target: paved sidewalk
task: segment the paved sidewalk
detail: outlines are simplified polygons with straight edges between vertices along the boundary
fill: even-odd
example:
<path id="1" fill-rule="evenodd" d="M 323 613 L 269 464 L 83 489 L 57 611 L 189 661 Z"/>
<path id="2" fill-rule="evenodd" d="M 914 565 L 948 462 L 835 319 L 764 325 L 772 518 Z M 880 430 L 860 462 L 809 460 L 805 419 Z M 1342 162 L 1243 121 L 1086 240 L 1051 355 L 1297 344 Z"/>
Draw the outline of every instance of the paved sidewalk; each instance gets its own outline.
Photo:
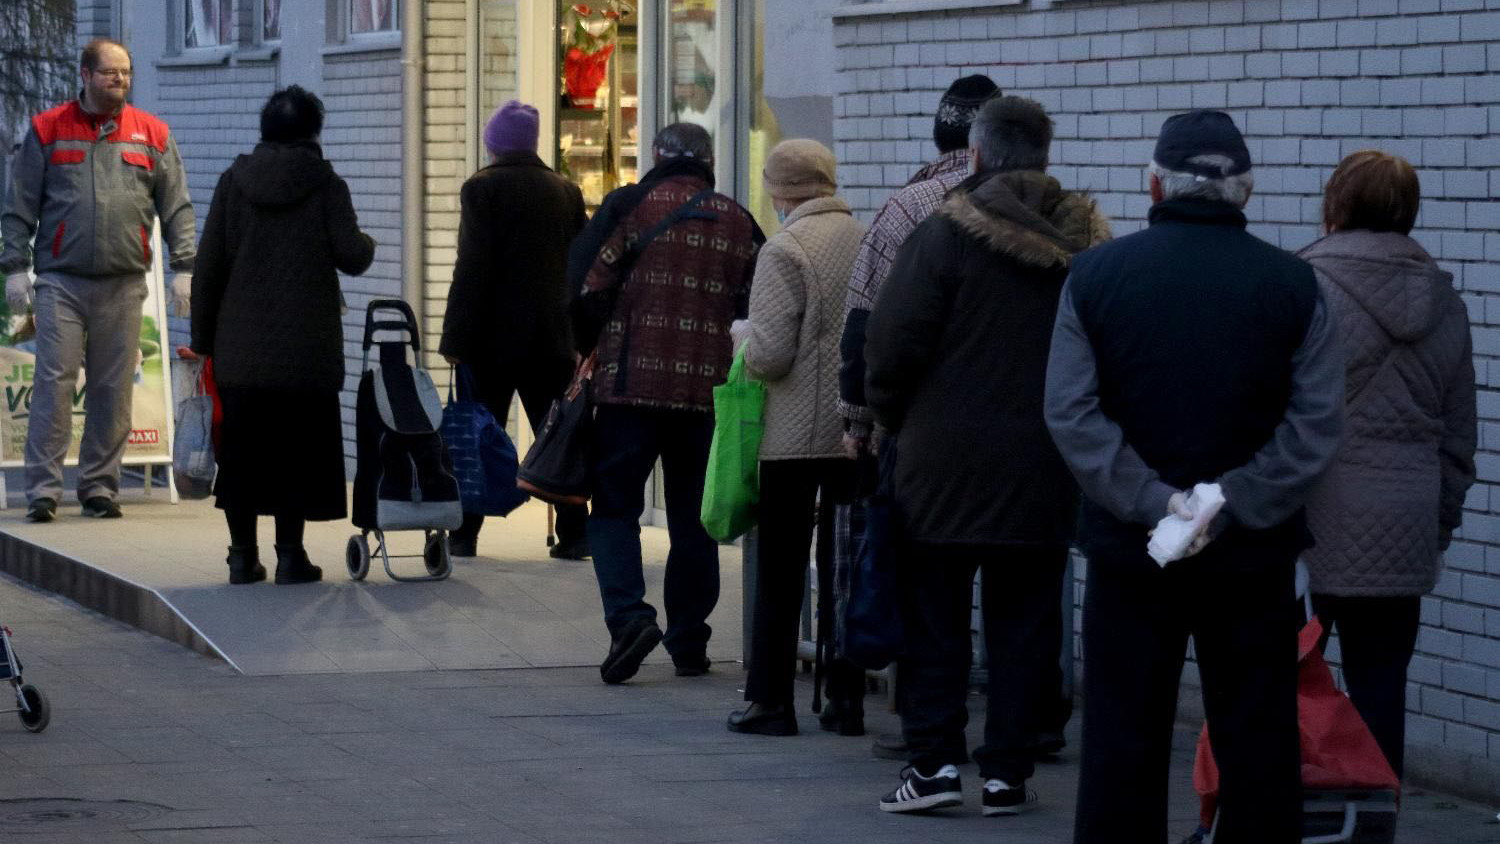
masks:
<path id="1" fill-rule="evenodd" d="M 1043 798 L 1039 811 L 1016 819 L 980 818 L 975 771 L 964 768 L 968 806 L 936 817 L 892 817 L 876 812 L 875 801 L 895 783 L 899 764 L 870 758 L 867 740 L 822 734 L 811 716 L 802 717 L 803 736 L 785 740 L 726 732 L 722 720 L 738 703 L 743 676 L 737 664 L 720 664 L 707 678 L 675 679 L 668 665 L 650 664 L 629 685 L 604 687 L 593 668 L 526 669 L 251 676 L 8 579 L 0 577 L 0 618 L 11 627 L 30 682 L 42 687 L 54 704 L 53 724 L 41 735 L 26 734 L 12 715 L 0 720 L 0 840 L 22 844 L 117 844 L 121 842 L 487 842 L 617 843 L 774 842 L 905 844 L 915 841 L 1050 844 L 1069 840 L 1076 766 L 1076 723 L 1062 762 L 1043 767 L 1032 782 Z M 1404 844 L 1500 842 L 1494 810 L 1431 794 L 1408 794 L 1400 839 Z M 1189 784 L 1191 732 L 1182 731 L 1175 756 L 1172 843 L 1191 830 L 1196 806 Z M 872 730 L 894 730 L 895 718 L 872 700 Z M 731 628 L 716 635 L 714 652 L 739 635 Z M 810 700 L 810 683 L 798 683 L 800 703 Z"/>
<path id="2" fill-rule="evenodd" d="M 504 519 L 489 519 L 480 537 L 480 558 L 455 560 L 453 576 L 440 582 L 398 583 L 389 579 L 377 557 L 365 582 L 350 581 L 345 566 L 345 545 L 355 529 L 346 521 L 309 523 L 305 539 L 311 557 L 325 571 L 322 584 L 229 586 L 224 560 L 228 538 L 222 515 L 208 500 L 170 505 L 159 491 L 153 498 L 125 497 L 125 519 L 105 521 L 79 517 L 76 503 L 64 503 L 55 522 L 38 525 L 24 521 L 24 507 L 0 512 L 0 532 L 41 549 L 43 570 L 62 556 L 154 592 L 142 600 L 138 591 L 61 576 L 58 591 L 126 592 L 130 595 L 106 595 L 94 606 L 151 601 L 157 631 L 175 626 L 159 618 L 173 612 L 244 674 L 259 674 L 578 666 L 596 666 L 610 646 L 591 563 L 551 559 L 544 544 L 546 506 L 532 501 Z M 739 548 L 720 546 L 722 595 L 709 622 L 720 635 L 711 657 L 730 661 L 740 658 L 741 577 Z M 649 601 L 660 608 L 667 541 L 664 528 L 641 529 Z M 392 553 L 421 554 L 422 533 L 406 531 L 385 534 Z M 262 560 L 274 568 L 270 519 L 261 519 Z M 398 575 L 423 575 L 422 560 L 391 560 Z M 668 662 L 661 651 L 652 660 Z"/>

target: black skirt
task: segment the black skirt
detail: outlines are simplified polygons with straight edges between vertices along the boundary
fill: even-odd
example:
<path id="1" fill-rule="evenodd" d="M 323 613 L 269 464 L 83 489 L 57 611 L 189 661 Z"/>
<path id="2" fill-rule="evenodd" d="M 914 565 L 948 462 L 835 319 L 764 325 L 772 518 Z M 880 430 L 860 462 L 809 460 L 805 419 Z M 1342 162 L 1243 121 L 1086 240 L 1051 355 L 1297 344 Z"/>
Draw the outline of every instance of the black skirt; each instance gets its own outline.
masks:
<path id="1" fill-rule="evenodd" d="M 343 520 L 347 515 L 347 495 L 341 411 L 338 390 L 300 390 L 245 387 L 219 387 L 223 413 L 217 452 L 219 470 L 214 488 L 217 508 L 260 515 L 292 515 L 311 521 Z"/>

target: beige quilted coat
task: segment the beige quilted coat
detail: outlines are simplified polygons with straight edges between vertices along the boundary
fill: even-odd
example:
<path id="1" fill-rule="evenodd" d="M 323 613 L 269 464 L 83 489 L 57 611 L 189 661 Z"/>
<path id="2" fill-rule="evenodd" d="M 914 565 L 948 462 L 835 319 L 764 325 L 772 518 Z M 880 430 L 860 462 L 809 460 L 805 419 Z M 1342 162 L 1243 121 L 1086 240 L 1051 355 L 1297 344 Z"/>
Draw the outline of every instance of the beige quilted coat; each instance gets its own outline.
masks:
<path id="1" fill-rule="evenodd" d="M 751 292 L 749 314 L 751 328 L 745 354 L 750 376 L 766 382 L 767 396 L 760 459 L 769 460 L 841 457 L 842 419 L 836 411 L 843 307 L 852 268 L 864 230 L 841 197 L 825 197 L 808 200 L 792 211 L 780 231 L 765 243 L 758 258 Z"/>
<path id="2" fill-rule="evenodd" d="M 1476 402 L 1468 313 L 1447 272 L 1442 271 L 1416 241 L 1402 234 L 1352 231 L 1331 234 L 1297 253 L 1314 267 L 1346 356 L 1346 421 L 1339 453 L 1307 501 L 1307 520 L 1317 544 L 1306 552 L 1314 593 L 1376 597 L 1421 595 L 1433 588 L 1439 572 L 1441 552 L 1460 523 L 1465 494 L 1475 478 Z"/>

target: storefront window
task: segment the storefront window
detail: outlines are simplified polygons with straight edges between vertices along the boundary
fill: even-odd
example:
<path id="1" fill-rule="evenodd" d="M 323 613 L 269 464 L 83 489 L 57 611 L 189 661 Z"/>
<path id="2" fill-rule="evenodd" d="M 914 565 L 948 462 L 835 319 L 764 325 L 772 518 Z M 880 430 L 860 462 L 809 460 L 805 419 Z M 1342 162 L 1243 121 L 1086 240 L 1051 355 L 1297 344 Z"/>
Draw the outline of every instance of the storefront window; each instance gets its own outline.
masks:
<path id="1" fill-rule="evenodd" d="M 482 134 L 483 127 L 495 110 L 508 101 L 519 98 L 519 22 L 517 0 L 483 0 L 480 9 L 480 47 L 478 73 L 479 95 L 479 128 Z"/>
<path id="2" fill-rule="evenodd" d="M 185 25 L 183 46 L 187 48 L 208 47 L 231 44 L 233 40 L 232 25 L 232 0 L 184 0 L 184 15 L 183 20 Z"/>
<path id="3" fill-rule="evenodd" d="M 633 4 L 622 0 L 601 0 L 592 4 L 563 2 L 559 2 L 558 147 L 558 171 L 579 185 L 591 210 L 599 205 L 606 193 L 637 178 L 639 163 L 639 48 L 637 12 Z"/>
<path id="4" fill-rule="evenodd" d="M 752 46 L 750 53 L 750 128 L 748 140 L 746 186 L 747 207 L 768 235 L 774 233 L 779 227 L 774 209 L 761 177 L 766 157 L 770 149 L 782 139 L 781 129 L 775 113 L 767 101 L 766 72 L 766 30 L 767 0 L 754 0 Z"/>

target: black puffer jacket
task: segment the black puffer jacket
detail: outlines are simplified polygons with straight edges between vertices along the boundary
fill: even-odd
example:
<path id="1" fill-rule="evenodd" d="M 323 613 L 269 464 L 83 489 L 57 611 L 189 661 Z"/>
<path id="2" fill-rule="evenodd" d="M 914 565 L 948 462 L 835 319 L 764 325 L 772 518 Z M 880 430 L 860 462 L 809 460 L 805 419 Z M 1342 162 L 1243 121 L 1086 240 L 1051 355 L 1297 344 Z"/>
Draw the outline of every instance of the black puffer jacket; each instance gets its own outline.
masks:
<path id="1" fill-rule="evenodd" d="M 345 380 L 338 271 L 358 276 L 372 264 L 375 246 L 372 239 L 360 231 L 347 184 L 334 171 L 314 142 L 286 144 L 260 143 L 250 155 L 241 155 L 219 178 L 201 240 L 192 293 L 192 350 L 214 357 L 215 380 L 222 386 L 291 389 L 339 389 Z"/>
<path id="2" fill-rule="evenodd" d="M 895 496 L 912 540 L 930 543 L 980 545 L 1063 545 L 1070 538 L 1079 498 L 1076 484 L 1051 439 L 1042 412 L 1046 368 L 1061 288 L 1074 254 L 1109 237 L 1108 225 L 1089 198 L 1062 190 L 1055 179 L 1034 171 L 982 173 L 963 182 L 905 243 L 871 310 L 866 340 L 866 396 L 878 422 L 898 437 Z"/>

